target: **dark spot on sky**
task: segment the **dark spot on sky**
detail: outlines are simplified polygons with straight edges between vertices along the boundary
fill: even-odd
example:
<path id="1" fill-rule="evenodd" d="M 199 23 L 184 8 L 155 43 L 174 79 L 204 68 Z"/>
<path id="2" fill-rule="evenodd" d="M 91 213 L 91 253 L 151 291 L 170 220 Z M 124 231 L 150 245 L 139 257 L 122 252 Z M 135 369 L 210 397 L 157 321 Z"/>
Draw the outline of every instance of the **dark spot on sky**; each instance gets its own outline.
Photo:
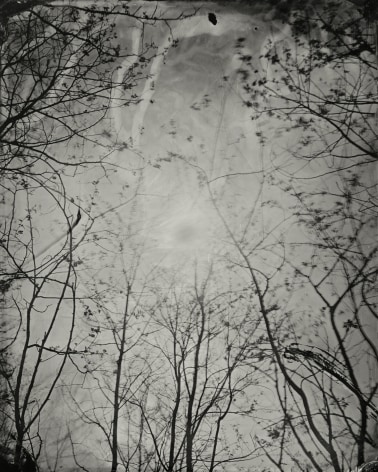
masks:
<path id="1" fill-rule="evenodd" d="M 208 16 L 209 21 L 214 25 L 218 24 L 217 23 L 217 19 L 215 14 L 213 13 L 209 13 Z"/>

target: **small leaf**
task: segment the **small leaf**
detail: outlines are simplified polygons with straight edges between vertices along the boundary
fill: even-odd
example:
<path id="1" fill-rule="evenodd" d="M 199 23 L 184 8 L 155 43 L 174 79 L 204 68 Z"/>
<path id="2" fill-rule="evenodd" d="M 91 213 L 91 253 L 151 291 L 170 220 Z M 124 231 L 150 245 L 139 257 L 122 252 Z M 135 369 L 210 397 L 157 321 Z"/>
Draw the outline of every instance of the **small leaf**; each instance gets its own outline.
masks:
<path id="1" fill-rule="evenodd" d="M 217 23 L 217 19 L 215 14 L 213 13 L 209 13 L 208 16 L 209 21 L 214 25 L 218 24 Z"/>

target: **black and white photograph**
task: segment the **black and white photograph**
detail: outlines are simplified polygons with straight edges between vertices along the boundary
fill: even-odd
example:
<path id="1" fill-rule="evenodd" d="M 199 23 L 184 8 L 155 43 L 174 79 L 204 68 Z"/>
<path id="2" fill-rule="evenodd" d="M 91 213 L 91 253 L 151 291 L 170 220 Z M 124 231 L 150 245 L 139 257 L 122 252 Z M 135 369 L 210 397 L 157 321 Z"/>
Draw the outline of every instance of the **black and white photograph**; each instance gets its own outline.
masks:
<path id="1" fill-rule="evenodd" d="M 378 472 L 378 0 L 0 0 L 0 472 Z"/>

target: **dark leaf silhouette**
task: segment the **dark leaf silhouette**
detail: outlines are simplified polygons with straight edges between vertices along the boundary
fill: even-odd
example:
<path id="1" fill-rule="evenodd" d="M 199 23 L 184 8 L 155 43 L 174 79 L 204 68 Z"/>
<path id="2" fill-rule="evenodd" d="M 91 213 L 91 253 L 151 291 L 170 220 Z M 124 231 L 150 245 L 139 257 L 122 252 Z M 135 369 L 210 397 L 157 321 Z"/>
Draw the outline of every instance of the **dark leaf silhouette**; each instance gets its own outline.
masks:
<path id="1" fill-rule="evenodd" d="M 214 25 L 218 24 L 217 23 L 217 19 L 215 14 L 213 13 L 209 13 L 208 16 L 210 22 Z"/>

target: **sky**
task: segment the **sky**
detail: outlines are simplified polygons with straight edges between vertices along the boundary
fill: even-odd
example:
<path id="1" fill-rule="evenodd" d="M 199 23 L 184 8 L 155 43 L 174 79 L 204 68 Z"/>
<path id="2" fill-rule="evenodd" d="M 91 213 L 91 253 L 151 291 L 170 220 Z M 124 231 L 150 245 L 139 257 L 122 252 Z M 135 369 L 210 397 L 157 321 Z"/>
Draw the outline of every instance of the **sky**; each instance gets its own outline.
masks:
<path id="1" fill-rule="evenodd" d="M 122 270 L 138 268 L 136 287 L 140 289 L 149 277 L 162 290 L 172 277 L 180 287 L 193 287 L 196 276 L 203 281 L 212 266 L 216 267 L 218 279 L 234 288 L 248 284 L 243 277 L 227 271 L 227 260 L 240 262 L 225 227 L 225 222 L 237 236 L 245 235 L 250 244 L 269 234 L 265 256 L 256 261 L 257 267 L 271 271 L 281 256 L 279 245 L 281 235 L 285 233 L 288 241 L 304 241 L 306 237 L 292 225 L 291 213 L 292 197 L 267 176 L 273 171 L 285 181 L 291 173 L 300 178 L 301 185 L 319 191 L 337 184 L 339 179 L 335 174 L 314 182 L 311 178 L 329 169 L 321 162 L 306 163 L 293 161 L 289 146 L 300 137 L 298 130 L 279 130 L 280 123 L 274 118 L 253 119 L 253 111 L 244 104 L 247 97 L 239 71 L 242 67 L 241 56 L 253 56 L 259 73 L 274 74 L 260 57 L 276 42 L 283 42 L 292 49 L 294 43 L 287 26 L 278 19 L 272 19 L 271 12 L 259 8 L 235 7 L 208 2 L 201 4 L 189 2 L 158 2 L 158 10 L 172 16 L 184 11 L 188 13 L 196 6 L 201 7 L 195 16 L 169 23 L 159 22 L 144 27 L 130 19 L 119 19 L 117 23 L 118 38 L 133 56 L 119 62 L 116 74 L 118 81 L 130 71 L 144 45 L 152 40 L 158 47 L 146 67 L 149 77 L 139 83 L 134 91 L 142 98 L 137 105 L 110 109 L 104 127 L 118 143 L 127 143 L 111 153 L 107 161 L 118 170 L 103 178 L 101 168 L 89 168 L 72 176 L 67 182 L 67 193 L 89 213 L 94 220 L 92 230 L 105 237 L 99 245 L 89 237 L 76 256 L 83 262 L 79 270 L 79 294 L 84 297 L 102 280 L 111 280 L 114 288 L 123 288 Z M 62 237 L 61 225 L 54 226 L 40 217 L 42 239 L 37 245 L 41 259 L 59 245 Z M 300 302 L 309 310 L 313 301 L 312 296 L 299 290 L 288 305 L 293 307 Z M 79 240 L 90 218 L 84 214 L 75 234 Z M 311 257 L 304 249 L 297 249 L 296 258 L 303 259 Z M 94 146 L 85 148 L 94 158 L 102 151 Z M 208 13 L 215 13 L 217 20 L 216 26 L 209 21 Z M 117 104 L 123 92 L 119 91 L 113 96 L 113 104 Z M 121 296 L 112 300 L 115 306 L 124 302 Z M 273 200 L 273 208 L 266 209 Z M 367 173 L 366 179 L 375 178 Z M 72 215 L 77 213 L 73 204 Z M 263 131 L 265 142 L 260 139 Z"/>
<path id="2" fill-rule="evenodd" d="M 143 100 L 135 109 L 117 109 L 114 113 L 114 129 L 120 139 L 131 139 L 133 152 L 138 151 L 149 164 L 139 173 L 140 185 L 136 214 L 129 216 L 145 227 L 138 238 L 145 239 L 150 252 L 165 259 L 164 264 L 174 264 L 178 257 L 208 259 L 215 248 L 214 238 L 219 228 L 219 220 L 210 201 L 209 188 L 202 183 L 204 178 L 210 181 L 211 192 L 216 196 L 228 195 L 229 200 L 235 192 L 243 199 L 243 188 L 249 191 L 254 178 L 244 179 L 241 175 L 229 178 L 225 174 L 261 172 L 263 158 L 256 134 L 257 125 L 251 121 L 249 110 L 243 105 L 243 93 L 238 74 L 240 66 L 239 53 L 259 55 L 274 25 L 270 23 L 266 24 L 261 16 L 242 15 L 211 4 L 204 9 L 203 14 L 177 22 L 169 32 L 164 24 L 150 28 L 150 33 L 159 46 L 157 57 L 150 63 L 151 79 L 146 81 L 141 92 Z M 216 11 L 218 22 L 216 26 L 210 23 L 207 16 L 208 11 Z M 120 161 L 129 160 L 130 153 L 123 149 L 115 158 Z M 245 45 L 242 51 L 236 49 L 236 41 L 240 36 L 245 38 Z M 135 48 L 140 31 L 132 32 L 131 48 Z M 171 47 L 171 34 L 180 41 L 177 47 Z M 126 183 L 130 177 L 126 172 L 124 177 Z M 145 164 L 137 161 L 136 166 Z M 117 177 L 123 179 L 122 172 Z M 239 203 L 233 202 L 235 209 Z M 127 207 L 119 211 L 129 211 Z M 124 29 L 121 21 L 119 28 Z"/>

